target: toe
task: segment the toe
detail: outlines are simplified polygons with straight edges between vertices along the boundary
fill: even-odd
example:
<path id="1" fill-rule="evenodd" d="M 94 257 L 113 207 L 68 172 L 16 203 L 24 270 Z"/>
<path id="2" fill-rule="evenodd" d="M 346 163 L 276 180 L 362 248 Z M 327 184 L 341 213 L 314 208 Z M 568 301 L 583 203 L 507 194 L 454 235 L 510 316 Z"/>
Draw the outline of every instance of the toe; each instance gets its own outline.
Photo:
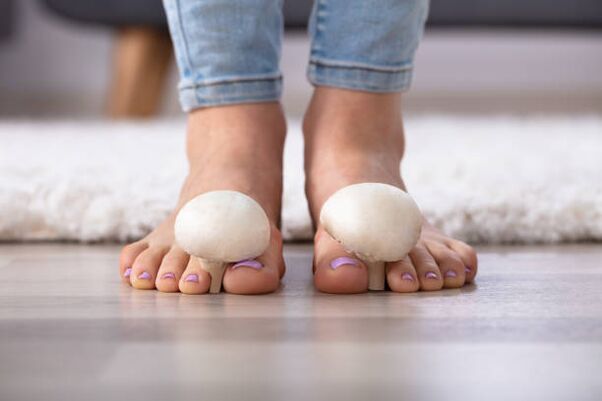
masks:
<path id="1" fill-rule="evenodd" d="M 464 285 L 466 272 L 465 271 L 465 266 L 463 262 L 456 253 L 443 244 L 438 242 L 430 242 L 426 241 L 426 247 L 435 260 L 444 279 L 444 288 L 458 288 Z"/>
<path id="2" fill-rule="evenodd" d="M 178 285 L 180 292 L 187 294 L 203 294 L 209 291 L 211 280 L 209 273 L 202 269 L 201 265 L 198 259 L 194 257 L 190 257 L 187 265 L 179 280 Z"/>
<path id="3" fill-rule="evenodd" d="M 368 275 L 367 268 L 363 262 L 347 253 L 342 246 L 322 229 L 318 229 L 315 237 L 314 246 L 314 264 L 315 268 L 314 281 L 316 288 L 320 291 L 328 293 L 343 294 L 361 293 L 368 291 Z"/>
<path id="4" fill-rule="evenodd" d="M 141 241 L 140 241 L 129 244 L 122 248 L 119 259 L 119 273 L 121 278 L 124 283 L 130 284 L 130 278 L 134 262 L 140 253 L 144 251 L 148 247 L 148 243 Z"/>
<path id="5" fill-rule="evenodd" d="M 443 280 L 439 268 L 432 255 L 431 255 L 423 244 L 419 244 L 410 252 L 409 256 L 415 268 L 420 284 L 420 289 L 426 291 L 440 290 L 443 286 Z"/>
<path id="6" fill-rule="evenodd" d="M 170 250 L 163 258 L 155 282 L 155 287 L 162 292 L 175 292 L 179 291 L 178 284 L 183 272 L 187 265 L 190 257 L 184 250 L 174 245 Z"/>
<path id="7" fill-rule="evenodd" d="M 386 267 L 386 272 L 387 282 L 391 290 L 395 292 L 415 292 L 420 289 L 420 285 L 414 265 L 409 257 L 406 257 L 398 262 L 388 263 Z"/>
<path id="8" fill-rule="evenodd" d="M 476 276 L 478 267 L 478 260 L 476 251 L 472 247 L 461 241 L 455 240 L 450 240 L 447 244 L 448 247 L 457 254 L 464 264 L 465 269 L 465 281 L 468 283 L 472 282 Z"/>
<path id="9" fill-rule="evenodd" d="M 245 295 L 270 293 L 276 290 L 279 286 L 281 273 L 284 269 L 284 263 L 282 253 L 282 240 L 281 235 L 277 229 L 273 226 L 269 247 L 263 254 L 254 259 L 240 261 L 229 265 L 224 273 L 223 286 L 224 290 L 229 293 Z"/>
<path id="10" fill-rule="evenodd" d="M 158 246 L 154 246 L 150 245 L 147 249 L 140 253 L 133 263 L 130 277 L 130 281 L 133 287 L 140 289 L 154 289 L 156 276 L 163 257 L 168 251 L 170 247 Z"/>

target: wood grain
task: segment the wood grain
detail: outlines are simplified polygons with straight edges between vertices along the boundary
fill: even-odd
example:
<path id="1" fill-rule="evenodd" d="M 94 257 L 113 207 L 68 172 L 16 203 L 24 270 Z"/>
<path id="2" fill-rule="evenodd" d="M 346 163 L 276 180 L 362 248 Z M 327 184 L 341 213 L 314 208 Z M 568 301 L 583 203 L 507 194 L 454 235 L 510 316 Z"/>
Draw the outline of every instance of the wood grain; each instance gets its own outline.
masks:
<path id="1" fill-rule="evenodd" d="M 286 245 L 287 272 L 281 290 L 268 296 L 239 296 L 227 294 L 194 296 L 133 290 L 119 282 L 116 270 L 118 247 L 110 245 L 86 246 L 63 244 L 0 245 L 0 400 L 111 399 L 154 400 L 176 399 L 213 400 L 305 400 L 312 399 L 381 400 L 602 400 L 602 245 L 579 245 L 544 247 L 480 247 L 480 273 L 476 284 L 459 290 L 411 294 L 373 293 L 343 296 L 316 293 L 311 283 L 311 247 L 307 245 Z"/>

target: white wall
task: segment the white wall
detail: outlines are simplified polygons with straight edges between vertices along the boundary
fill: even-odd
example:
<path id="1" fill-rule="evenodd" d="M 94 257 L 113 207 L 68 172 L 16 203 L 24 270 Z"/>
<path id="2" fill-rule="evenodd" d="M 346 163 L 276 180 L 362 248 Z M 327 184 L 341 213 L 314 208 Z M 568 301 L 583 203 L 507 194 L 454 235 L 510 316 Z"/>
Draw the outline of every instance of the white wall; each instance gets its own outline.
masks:
<path id="1" fill-rule="evenodd" d="M 428 111 L 496 112 L 505 111 L 602 111 L 602 32 L 539 31 L 436 30 L 427 33 L 417 55 L 414 85 L 406 103 L 411 110 Z M 49 14 L 33 0 L 20 0 L 16 34 L 10 42 L 0 42 L 0 115 L 65 115 L 88 116 L 101 114 L 108 77 L 112 35 L 109 30 L 78 25 Z M 301 112 L 312 90 L 304 78 L 309 43 L 303 34 L 287 35 L 284 43 L 282 67 L 285 77 L 284 106 L 295 115 Z M 165 113 L 170 114 L 178 113 L 175 91 L 176 73 L 172 71 L 165 101 Z"/>

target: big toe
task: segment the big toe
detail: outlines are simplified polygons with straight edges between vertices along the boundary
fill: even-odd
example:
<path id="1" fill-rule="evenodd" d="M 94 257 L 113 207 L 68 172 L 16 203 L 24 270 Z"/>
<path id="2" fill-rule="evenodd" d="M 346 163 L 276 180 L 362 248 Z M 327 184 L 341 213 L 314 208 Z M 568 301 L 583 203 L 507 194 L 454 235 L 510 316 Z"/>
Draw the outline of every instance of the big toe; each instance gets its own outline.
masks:
<path id="1" fill-rule="evenodd" d="M 224 290 L 229 293 L 245 295 L 270 293 L 278 289 L 281 277 L 284 271 L 284 263 L 282 253 L 282 240 L 280 232 L 273 226 L 271 233 L 271 237 L 269 246 L 263 254 L 256 258 L 247 260 L 243 260 L 229 265 L 224 273 L 223 286 Z"/>
<path id="2" fill-rule="evenodd" d="M 321 228 L 319 228 L 316 234 L 314 242 L 314 282 L 317 289 L 322 292 L 338 294 L 349 294 L 366 292 L 368 289 L 368 277 L 367 268 L 362 261 L 346 252 L 344 248 Z"/>

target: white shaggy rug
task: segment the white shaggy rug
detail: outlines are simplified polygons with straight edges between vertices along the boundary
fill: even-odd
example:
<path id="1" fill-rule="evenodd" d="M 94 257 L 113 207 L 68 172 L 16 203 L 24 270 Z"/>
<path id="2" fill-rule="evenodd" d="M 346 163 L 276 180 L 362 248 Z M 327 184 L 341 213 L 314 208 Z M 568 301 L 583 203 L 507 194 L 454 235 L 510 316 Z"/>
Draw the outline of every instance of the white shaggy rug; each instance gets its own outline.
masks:
<path id="1" fill-rule="evenodd" d="M 403 167 L 408 186 L 424 212 L 435 224 L 451 234 L 472 242 L 489 243 L 512 242 L 521 243 L 602 240 L 602 118 L 594 116 L 562 117 L 501 117 L 423 116 L 407 121 L 407 154 Z M 135 122 L 127 123 L 76 121 L 0 121 L 0 240 L 75 240 L 79 241 L 124 240 L 142 236 L 159 223 L 174 205 L 186 168 L 183 152 L 184 125 L 182 121 Z M 298 123 L 292 122 L 287 142 L 286 155 L 283 231 L 286 239 L 307 239 L 311 237 L 311 226 L 303 193 L 302 144 Z"/>

